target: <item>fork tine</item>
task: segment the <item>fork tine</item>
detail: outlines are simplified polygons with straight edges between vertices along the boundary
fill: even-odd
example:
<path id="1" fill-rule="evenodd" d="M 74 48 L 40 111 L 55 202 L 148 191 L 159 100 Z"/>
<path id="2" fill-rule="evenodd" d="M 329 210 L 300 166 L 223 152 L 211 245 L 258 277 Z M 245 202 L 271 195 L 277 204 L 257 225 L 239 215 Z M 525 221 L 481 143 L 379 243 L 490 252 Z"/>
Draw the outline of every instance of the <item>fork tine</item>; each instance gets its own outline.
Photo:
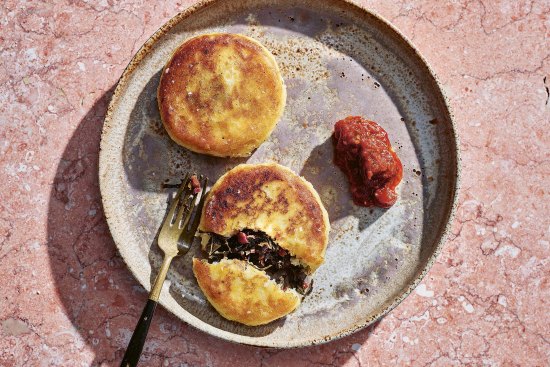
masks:
<path id="1" fill-rule="evenodd" d="M 184 190 L 188 185 L 189 177 L 189 173 L 187 173 L 184 180 L 183 180 L 181 185 L 178 190 L 176 195 L 173 200 L 171 204 L 170 210 L 166 216 L 164 224 L 171 224 L 174 218 L 174 215 L 178 206 L 181 196 Z"/>
<path id="2" fill-rule="evenodd" d="M 196 197 L 197 197 L 199 193 L 202 195 L 204 194 L 204 190 L 201 184 L 201 190 L 198 194 L 193 195 L 192 200 L 187 211 L 181 227 L 185 230 L 187 227 L 192 215 L 194 211 L 194 209 L 197 203 Z M 201 174 L 199 178 L 200 181 L 204 181 L 205 177 Z"/>
<path id="3" fill-rule="evenodd" d="M 208 177 L 201 177 L 202 181 L 203 181 L 201 187 L 201 196 L 196 212 L 195 216 L 192 222 L 188 232 L 191 236 L 194 236 L 197 230 L 200 220 L 202 211 L 207 194 L 206 195 L 206 190 L 208 181 Z"/>
<path id="4" fill-rule="evenodd" d="M 186 189 L 185 195 L 182 195 L 183 199 L 181 200 L 181 204 L 178 211 L 177 216 L 174 222 L 174 223 L 177 227 L 181 229 L 182 227 L 181 225 L 182 219 L 189 211 L 190 206 L 192 202 L 193 202 L 195 197 L 193 193 L 192 188 L 187 190 Z"/>

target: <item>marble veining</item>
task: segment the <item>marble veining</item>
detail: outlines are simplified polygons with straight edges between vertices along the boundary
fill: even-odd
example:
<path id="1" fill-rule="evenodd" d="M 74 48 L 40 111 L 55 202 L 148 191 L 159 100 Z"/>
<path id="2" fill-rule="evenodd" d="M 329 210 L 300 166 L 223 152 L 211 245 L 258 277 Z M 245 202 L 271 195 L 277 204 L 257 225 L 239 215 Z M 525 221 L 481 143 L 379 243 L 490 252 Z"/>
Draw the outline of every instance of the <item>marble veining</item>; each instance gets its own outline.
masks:
<path id="1" fill-rule="evenodd" d="M 550 357 L 548 314 L 550 234 L 548 178 L 550 174 L 550 30 L 550 3 L 542 0 L 460 0 L 444 3 L 435 0 L 387 1 L 362 0 L 356 2 L 387 18 L 416 45 L 438 75 L 450 99 L 461 141 L 463 179 L 458 210 L 451 235 L 434 267 L 411 296 L 380 322 L 351 336 L 321 346 L 290 350 L 270 350 L 227 343 L 191 328 L 160 308 L 157 312 L 142 359 L 143 366 L 231 366 L 236 365 L 301 366 L 305 365 L 368 366 L 380 365 L 397 366 L 546 366 Z M 0 167 L 3 179 L 0 188 L 0 366 L 117 366 L 147 297 L 119 257 L 104 218 L 97 180 L 98 144 L 107 103 L 120 74 L 142 43 L 162 24 L 195 1 L 144 2 L 127 0 L 31 2 L 6 0 L 0 8 Z"/>

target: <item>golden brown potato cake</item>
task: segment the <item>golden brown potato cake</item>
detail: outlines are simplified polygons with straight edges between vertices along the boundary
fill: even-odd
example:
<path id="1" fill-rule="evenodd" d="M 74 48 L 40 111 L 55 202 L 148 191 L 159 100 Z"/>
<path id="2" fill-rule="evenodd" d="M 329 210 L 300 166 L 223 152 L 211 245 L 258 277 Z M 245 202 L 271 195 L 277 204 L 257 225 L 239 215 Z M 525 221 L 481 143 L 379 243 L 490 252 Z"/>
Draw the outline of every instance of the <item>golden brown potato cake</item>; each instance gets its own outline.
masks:
<path id="1" fill-rule="evenodd" d="M 163 70 L 158 90 L 158 102 L 161 118 L 170 137 L 179 144 L 195 152 L 218 156 L 247 156 L 269 136 L 283 112 L 286 99 L 286 89 L 275 59 L 265 47 L 255 40 L 242 35 L 221 33 L 200 35 L 187 40 L 175 51 Z"/>
<path id="2" fill-rule="evenodd" d="M 201 216 L 199 230 L 204 233 L 211 233 L 228 238 L 243 235 L 242 230 L 262 232 L 277 244 L 275 251 L 281 251 L 284 256 L 288 252 L 292 258 L 292 266 L 299 266 L 305 274 L 312 274 L 323 262 L 328 241 L 329 223 L 328 215 L 312 185 L 285 167 L 272 163 L 266 164 L 241 164 L 229 171 L 216 182 L 207 196 Z M 292 288 L 284 288 L 269 276 L 260 265 L 250 263 L 246 260 L 224 257 L 221 261 L 194 260 L 193 269 L 199 285 L 212 305 L 225 318 L 249 325 L 260 325 L 284 316 L 294 310 L 301 303 L 301 296 Z"/>
<path id="3" fill-rule="evenodd" d="M 287 250 L 313 272 L 322 264 L 327 244 L 330 225 L 327 213 L 317 193 L 310 183 L 287 168 L 274 163 L 265 164 L 242 164 L 235 167 L 220 178 L 213 186 L 205 202 L 199 227 L 200 232 L 212 232 L 226 237 L 230 237 L 245 228 L 264 232 L 276 241 L 279 245 Z"/>

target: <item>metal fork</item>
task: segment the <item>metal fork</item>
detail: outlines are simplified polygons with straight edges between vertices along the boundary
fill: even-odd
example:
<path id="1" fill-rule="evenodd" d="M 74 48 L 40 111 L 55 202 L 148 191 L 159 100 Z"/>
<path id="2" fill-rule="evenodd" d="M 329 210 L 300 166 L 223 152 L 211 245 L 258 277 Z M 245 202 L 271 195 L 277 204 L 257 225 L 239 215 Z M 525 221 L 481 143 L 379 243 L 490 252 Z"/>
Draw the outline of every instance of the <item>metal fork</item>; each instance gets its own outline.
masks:
<path id="1" fill-rule="evenodd" d="M 190 248 L 198 226 L 202 209 L 204 203 L 207 178 L 201 175 L 199 179 L 194 175 L 187 174 L 174 199 L 162 225 L 158 238 L 158 245 L 164 253 L 163 262 L 150 292 L 148 300 L 132 336 L 122 361 L 121 367 L 132 367 L 137 366 L 146 338 L 151 321 L 158 302 L 162 287 L 172 260 L 177 256 L 186 254 Z M 193 220 L 191 220 L 194 212 L 196 212 Z M 200 196 L 198 204 L 196 199 Z"/>

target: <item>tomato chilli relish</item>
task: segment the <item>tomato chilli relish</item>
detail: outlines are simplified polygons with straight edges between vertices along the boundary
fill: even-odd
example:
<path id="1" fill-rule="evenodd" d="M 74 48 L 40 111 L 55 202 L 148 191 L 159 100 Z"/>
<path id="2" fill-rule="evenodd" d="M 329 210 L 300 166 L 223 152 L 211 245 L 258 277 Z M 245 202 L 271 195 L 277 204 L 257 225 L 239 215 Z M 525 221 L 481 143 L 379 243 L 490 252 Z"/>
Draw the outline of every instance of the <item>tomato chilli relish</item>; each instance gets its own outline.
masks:
<path id="1" fill-rule="evenodd" d="M 334 147 L 334 162 L 345 174 L 348 178 L 351 192 L 354 203 L 359 206 L 376 206 L 384 208 L 388 208 L 395 204 L 397 197 L 395 189 L 402 179 L 403 173 L 402 163 L 392 148 L 386 131 L 375 122 L 356 116 L 349 116 L 335 124 L 333 139 Z"/>

